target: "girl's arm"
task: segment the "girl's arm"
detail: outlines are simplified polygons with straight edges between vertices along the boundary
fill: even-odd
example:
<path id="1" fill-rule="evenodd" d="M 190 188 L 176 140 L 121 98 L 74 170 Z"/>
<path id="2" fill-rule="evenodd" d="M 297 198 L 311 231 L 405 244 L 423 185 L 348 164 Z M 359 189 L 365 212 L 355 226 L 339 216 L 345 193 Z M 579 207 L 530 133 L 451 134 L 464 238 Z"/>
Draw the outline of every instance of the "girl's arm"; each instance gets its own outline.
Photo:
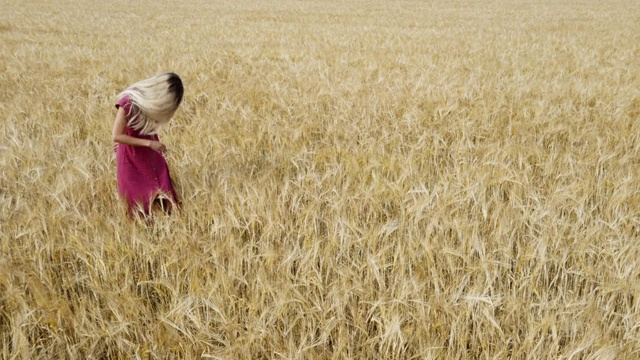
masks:
<path id="1" fill-rule="evenodd" d="M 124 107 L 119 107 L 117 112 L 112 133 L 114 142 L 136 146 L 149 147 L 154 150 L 162 153 L 166 151 L 166 147 L 162 143 L 158 141 L 137 138 L 125 134 L 126 120 L 126 116 Z"/>

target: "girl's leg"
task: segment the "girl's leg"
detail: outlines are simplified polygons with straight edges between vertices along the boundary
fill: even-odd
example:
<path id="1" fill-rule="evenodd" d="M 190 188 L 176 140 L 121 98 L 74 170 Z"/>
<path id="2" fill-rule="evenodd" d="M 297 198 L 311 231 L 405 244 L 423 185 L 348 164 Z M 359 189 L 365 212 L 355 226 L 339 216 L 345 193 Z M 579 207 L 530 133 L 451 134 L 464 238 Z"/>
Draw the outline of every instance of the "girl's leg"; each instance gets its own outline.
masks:
<path id="1" fill-rule="evenodd" d="M 151 204 L 151 213 L 161 212 L 167 215 L 170 215 L 171 213 L 172 204 L 171 201 L 161 194 L 154 198 Z"/>

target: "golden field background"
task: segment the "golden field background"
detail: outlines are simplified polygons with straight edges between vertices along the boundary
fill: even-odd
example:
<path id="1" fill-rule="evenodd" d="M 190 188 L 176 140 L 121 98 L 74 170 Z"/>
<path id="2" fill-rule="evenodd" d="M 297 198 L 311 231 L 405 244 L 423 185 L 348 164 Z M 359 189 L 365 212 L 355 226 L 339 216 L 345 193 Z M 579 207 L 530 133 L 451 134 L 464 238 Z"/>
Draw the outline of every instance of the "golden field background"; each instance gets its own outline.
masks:
<path id="1" fill-rule="evenodd" d="M 640 4 L 636 1 L 288 1 L 32 1 L 0 0 L 0 354 L 3 359 L 93 358 L 348 359 L 640 359 Z M 180 212 L 147 225 L 129 222 L 117 195 L 111 137 L 115 95 L 129 84 L 162 71 L 175 71 L 185 80 L 185 101 L 170 125 L 161 132 L 175 184 L 184 204 Z"/>

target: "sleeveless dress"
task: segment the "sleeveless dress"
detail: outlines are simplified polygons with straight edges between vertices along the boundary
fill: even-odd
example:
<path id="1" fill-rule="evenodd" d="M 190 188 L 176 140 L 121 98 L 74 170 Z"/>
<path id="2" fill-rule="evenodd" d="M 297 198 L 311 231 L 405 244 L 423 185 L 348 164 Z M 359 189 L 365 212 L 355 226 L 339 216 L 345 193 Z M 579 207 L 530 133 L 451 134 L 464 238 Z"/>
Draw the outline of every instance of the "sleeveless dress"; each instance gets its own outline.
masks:
<path id="1" fill-rule="evenodd" d="M 159 199 L 167 212 L 171 211 L 172 206 L 178 204 L 178 199 L 172 183 L 168 166 L 164 156 L 151 148 L 118 143 L 116 147 L 116 160 L 118 192 L 127 203 L 130 215 L 140 210 L 144 215 L 150 215 L 150 205 L 154 200 Z M 116 108 L 124 107 L 127 123 L 125 134 L 136 138 L 159 141 L 158 135 L 144 135 L 128 126 L 133 103 L 125 96 L 116 103 Z"/>

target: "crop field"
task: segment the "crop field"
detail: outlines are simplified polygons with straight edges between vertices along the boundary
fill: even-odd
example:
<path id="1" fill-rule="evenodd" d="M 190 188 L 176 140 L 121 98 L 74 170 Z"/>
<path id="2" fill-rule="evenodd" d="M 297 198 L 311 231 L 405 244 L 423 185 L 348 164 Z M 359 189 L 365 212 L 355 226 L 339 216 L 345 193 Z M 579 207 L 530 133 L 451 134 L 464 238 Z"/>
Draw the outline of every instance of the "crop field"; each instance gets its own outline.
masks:
<path id="1" fill-rule="evenodd" d="M 634 0 L 322 1 L 195 0 L 169 1 L 0 0 L 0 359 L 636 359 L 640 358 L 640 2 Z M 112 137 L 115 96 L 131 83 L 165 71 L 177 72 L 185 83 L 185 98 L 175 117 L 159 134 L 169 150 L 167 158 L 182 206 L 176 213 L 144 222 L 130 220 L 118 195 Z"/>

